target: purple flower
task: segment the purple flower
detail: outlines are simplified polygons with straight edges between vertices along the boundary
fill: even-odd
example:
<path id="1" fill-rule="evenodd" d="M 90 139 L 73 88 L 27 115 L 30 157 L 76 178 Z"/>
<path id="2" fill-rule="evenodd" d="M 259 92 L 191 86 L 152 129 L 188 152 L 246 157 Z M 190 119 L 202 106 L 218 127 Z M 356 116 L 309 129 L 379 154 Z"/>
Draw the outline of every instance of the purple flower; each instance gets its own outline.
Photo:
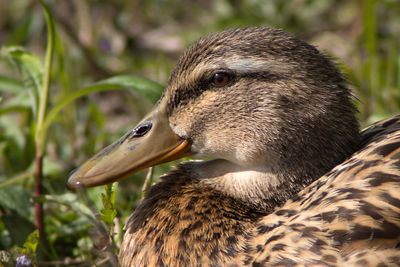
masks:
<path id="1" fill-rule="evenodd" d="M 32 267 L 33 265 L 31 259 L 30 259 L 25 255 L 18 257 L 17 260 L 16 267 Z"/>

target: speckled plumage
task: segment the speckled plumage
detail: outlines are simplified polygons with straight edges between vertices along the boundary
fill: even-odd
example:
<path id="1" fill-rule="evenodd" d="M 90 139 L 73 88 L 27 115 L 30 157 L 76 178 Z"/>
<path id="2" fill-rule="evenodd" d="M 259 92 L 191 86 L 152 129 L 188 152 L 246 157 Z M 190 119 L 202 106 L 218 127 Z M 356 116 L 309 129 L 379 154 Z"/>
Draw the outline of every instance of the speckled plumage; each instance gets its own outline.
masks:
<path id="1" fill-rule="evenodd" d="M 344 80 L 330 60 L 311 46 L 279 31 L 265 28 L 251 28 L 242 30 L 225 32 L 200 40 L 183 55 L 171 77 L 163 98 L 168 100 L 170 124 L 175 132 L 194 141 L 206 139 L 203 133 L 209 131 L 218 142 L 245 143 L 249 140 L 262 149 L 272 151 L 273 161 L 278 167 L 275 171 L 282 184 L 270 188 L 267 180 L 261 190 L 273 190 L 272 196 L 244 201 L 208 183 L 209 178 L 198 174 L 198 169 L 207 168 L 196 162 L 182 164 L 176 171 L 165 176 L 147 192 L 146 198 L 127 223 L 124 240 L 120 253 L 121 264 L 125 266 L 276 266 L 314 265 L 339 266 L 350 264 L 374 265 L 381 262 L 398 263 L 400 252 L 396 248 L 400 240 L 400 201 L 398 192 L 400 184 L 400 119 L 396 118 L 379 124 L 362 133 L 363 141 L 359 140 L 351 97 Z M 235 69 L 235 79 L 229 90 L 209 86 L 206 82 L 216 69 Z M 361 146 L 358 152 L 313 183 L 310 183 Z M 264 124 L 270 127 L 254 126 L 250 124 Z M 247 85 L 245 96 L 240 91 Z M 299 193 L 294 195 L 308 184 L 312 184 Z M 243 149 L 252 150 L 250 146 Z"/>
<path id="2" fill-rule="evenodd" d="M 349 159 L 332 170 L 302 191 L 280 209 L 258 221 L 254 227 L 252 237 L 248 240 L 246 252 L 241 255 L 241 260 L 248 265 L 257 266 L 291 266 L 300 265 L 309 266 L 315 265 L 338 266 L 386 266 L 378 263 L 385 263 L 389 266 L 398 266 L 400 262 L 400 200 L 399 196 L 400 180 L 400 115 L 387 120 L 382 121 L 363 131 L 365 145 Z"/>
<path id="3" fill-rule="evenodd" d="M 132 171 L 176 158 L 181 150 L 169 145 L 158 148 L 159 136 L 172 136 L 167 140 L 190 147 L 190 153 L 200 157 L 211 157 L 215 160 L 182 163 L 176 170 L 164 176 L 146 192 L 145 198 L 127 222 L 119 257 L 122 266 L 359 266 L 399 266 L 400 258 L 400 148 L 400 116 L 380 122 L 360 133 L 351 94 L 342 75 L 330 58 L 319 52 L 316 48 L 281 31 L 264 27 L 225 31 L 201 39 L 189 48 L 180 59 L 156 108 L 128 134 L 92 159 L 71 177 L 69 184 L 73 186 L 92 186 L 122 178 Z M 119 172 L 120 158 L 128 161 Z M 139 146 L 138 157 L 133 151 Z"/>
<path id="4" fill-rule="evenodd" d="M 400 266 L 400 193 L 400 116 L 379 122 L 363 131 L 363 147 L 350 158 L 327 173 L 302 191 L 282 207 L 266 216 L 249 208 L 241 208 L 242 203 L 236 203 L 234 199 L 221 196 L 219 192 L 202 191 L 192 180 L 185 179 L 191 176 L 191 170 L 196 163 L 185 164 L 184 171 L 180 170 L 163 177 L 161 182 L 151 188 L 142 206 L 130 219 L 126 226 L 125 238 L 120 254 L 122 266 L 305 266 Z M 152 216 L 156 216 L 155 220 L 146 221 Z"/>

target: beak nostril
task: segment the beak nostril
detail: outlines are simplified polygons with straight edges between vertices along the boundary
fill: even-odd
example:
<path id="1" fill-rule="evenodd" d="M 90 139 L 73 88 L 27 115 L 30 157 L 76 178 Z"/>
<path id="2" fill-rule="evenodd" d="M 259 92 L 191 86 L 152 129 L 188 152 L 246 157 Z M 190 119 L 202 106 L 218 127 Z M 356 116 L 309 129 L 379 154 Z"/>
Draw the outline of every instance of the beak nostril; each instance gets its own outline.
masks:
<path id="1" fill-rule="evenodd" d="M 141 137 L 145 135 L 149 132 L 152 127 L 152 123 L 150 122 L 145 122 L 141 124 L 140 124 L 134 129 L 132 130 L 132 134 L 133 132 L 132 138 L 139 137 Z"/>

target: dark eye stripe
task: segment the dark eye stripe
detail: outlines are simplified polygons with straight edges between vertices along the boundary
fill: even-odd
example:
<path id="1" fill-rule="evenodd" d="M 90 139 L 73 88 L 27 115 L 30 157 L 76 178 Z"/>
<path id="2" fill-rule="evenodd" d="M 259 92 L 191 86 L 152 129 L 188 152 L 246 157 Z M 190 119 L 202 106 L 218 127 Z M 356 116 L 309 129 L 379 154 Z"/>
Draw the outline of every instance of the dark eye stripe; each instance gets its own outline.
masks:
<path id="1" fill-rule="evenodd" d="M 231 83 L 234 83 L 243 78 L 248 79 L 255 79 L 272 82 L 284 78 L 284 76 L 268 72 L 269 71 L 257 71 L 240 73 L 236 73 L 230 70 L 209 70 L 204 73 L 201 78 L 189 85 L 184 85 L 180 88 L 176 89 L 172 97 L 169 101 L 168 108 L 168 112 L 171 113 L 176 108 L 180 105 L 185 105 L 191 100 L 193 100 L 200 96 L 204 91 L 215 89 L 216 90 L 220 90 L 220 88 Z M 228 76 L 226 80 L 225 75 Z"/>

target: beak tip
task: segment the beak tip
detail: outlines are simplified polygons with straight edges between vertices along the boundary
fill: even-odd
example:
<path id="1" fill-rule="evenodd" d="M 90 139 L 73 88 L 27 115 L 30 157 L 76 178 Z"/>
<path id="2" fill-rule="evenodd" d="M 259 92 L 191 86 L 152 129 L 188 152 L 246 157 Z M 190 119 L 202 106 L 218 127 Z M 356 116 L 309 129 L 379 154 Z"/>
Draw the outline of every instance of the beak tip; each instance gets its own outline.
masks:
<path id="1" fill-rule="evenodd" d="M 76 177 L 74 175 L 78 169 L 75 169 L 71 171 L 67 178 L 66 185 L 67 189 L 70 190 L 78 188 L 82 188 L 85 186 L 79 181 L 77 181 Z"/>
<path id="2" fill-rule="evenodd" d="M 79 188 L 83 188 L 85 187 L 81 182 L 77 181 L 75 181 L 67 180 L 66 186 L 68 190 L 71 190 Z"/>

